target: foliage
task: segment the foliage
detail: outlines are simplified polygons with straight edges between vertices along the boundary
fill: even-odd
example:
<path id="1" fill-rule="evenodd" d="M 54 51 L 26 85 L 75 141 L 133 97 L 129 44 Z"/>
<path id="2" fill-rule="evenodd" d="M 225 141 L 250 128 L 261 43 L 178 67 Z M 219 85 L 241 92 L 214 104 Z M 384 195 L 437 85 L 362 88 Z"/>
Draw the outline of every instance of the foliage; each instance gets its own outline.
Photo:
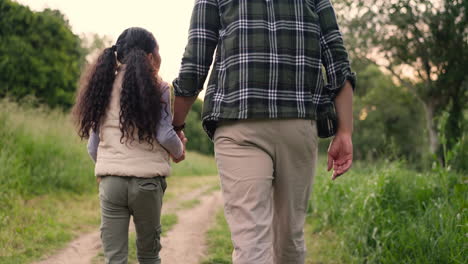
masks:
<path id="1" fill-rule="evenodd" d="M 383 163 L 376 166 L 359 166 L 337 183 L 333 183 L 323 178 L 318 179 L 313 202 L 313 217 L 317 217 L 320 225 L 315 231 L 332 230 L 340 239 L 338 252 L 343 252 L 342 259 L 353 259 L 352 263 L 466 263 L 468 257 L 464 253 L 465 228 L 468 217 L 466 203 L 468 189 L 461 175 L 441 169 L 437 169 L 431 172 L 421 173 L 405 169 L 398 163 Z"/>
<path id="2" fill-rule="evenodd" d="M 213 144 L 203 129 L 201 119 L 203 103 L 200 99 L 197 99 L 193 106 L 192 105 L 192 110 L 189 114 L 186 121 L 186 134 L 189 140 L 187 144 L 187 149 L 197 151 L 204 154 L 214 154 L 214 146 Z"/>
<path id="3" fill-rule="evenodd" d="M 94 181 L 93 164 L 86 152 L 86 146 L 80 142 L 78 137 L 74 135 L 74 130 L 68 116 L 56 110 L 51 110 L 44 107 L 40 108 L 24 106 L 20 107 L 13 103 L 2 100 L 0 104 L 1 109 L 0 116 L 0 189 L 12 191 L 26 197 L 31 197 L 51 193 L 59 190 L 76 193 L 81 193 L 93 189 Z"/>
<path id="4" fill-rule="evenodd" d="M 439 123 L 440 139 L 442 146 L 443 158 L 445 162 L 444 164 L 446 168 L 450 170 L 454 169 L 461 172 L 468 172 L 468 119 L 465 117 L 465 122 L 460 125 L 464 131 L 460 140 L 454 144 L 450 149 L 449 145 L 450 131 L 446 131 L 449 126 L 446 123 L 451 121 L 449 112 L 443 112 L 439 119 Z"/>
<path id="5" fill-rule="evenodd" d="M 390 77 L 383 74 L 375 64 L 369 64 L 361 69 L 360 65 L 355 68 L 359 70 L 359 87 L 356 91 L 357 95 L 354 102 L 355 132 L 353 136 L 353 143 L 355 147 L 355 157 L 358 159 L 364 159 L 368 160 L 377 159 L 382 157 L 415 161 L 421 160 L 427 150 L 425 137 L 421 137 L 424 126 L 423 112 L 413 95 L 400 86 L 394 84 Z"/>
<path id="6" fill-rule="evenodd" d="M 376 64 L 358 59 L 354 59 L 352 67 L 359 77 L 358 87 L 355 92 L 353 107 L 354 115 L 354 131 L 353 136 L 354 154 L 355 160 L 365 160 L 369 162 L 380 159 L 401 160 L 410 161 L 411 166 L 419 169 L 428 167 L 430 159 L 427 147 L 428 140 L 425 136 L 425 121 L 422 107 L 417 102 L 417 98 L 404 87 L 395 83 L 391 77 L 383 72 Z M 321 140 L 319 148 L 320 152 L 325 154 L 330 140 Z"/>
<path id="7" fill-rule="evenodd" d="M 404 0 L 377 0 L 360 0 L 356 1 L 342 0 L 336 3 L 337 8 L 341 11 L 341 19 L 352 56 L 359 59 L 373 61 L 383 67 L 407 89 L 413 94 L 423 108 L 425 114 L 427 131 L 429 136 L 430 149 L 432 153 L 438 153 L 440 145 L 437 127 L 438 116 L 444 111 L 448 111 L 449 115 L 446 132 L 450 135 L 447 142 L 450 149 L 462 136 L 463 130 L 460 124 L 463 119 L 463 113 L 467 108 L 465 103 L 468 99 L 468 78 L 465 70 L 468 66 L 468 0 L 433 0 L 429 1 L 415 0 L 410 1 Z"/>
<path id="8" fill-rule="evenodd" d="M 80 38 L 73 34 L 65 17 L 57 10 L 46 9 L 41 12 L 33 12 L 28 8 L 9 0 L 0 0 L 0 98 L 7 96 L 19 100 L 32 95 L 39 99 L 39 103 L 45 103 L 53 107 L 59 106 L 67 109 L 72 105 L 77 83 L 84 60 L 84 51 L 81 47 Z"/>

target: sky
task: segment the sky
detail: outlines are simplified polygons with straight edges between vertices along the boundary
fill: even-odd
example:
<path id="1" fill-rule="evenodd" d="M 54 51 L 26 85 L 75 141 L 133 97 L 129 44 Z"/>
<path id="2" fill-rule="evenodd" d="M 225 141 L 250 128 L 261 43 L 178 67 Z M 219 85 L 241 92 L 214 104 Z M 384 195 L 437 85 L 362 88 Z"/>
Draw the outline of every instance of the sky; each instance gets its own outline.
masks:
<path id="1" fill-rule="evenodd" d="M 189 24 L 192 9 L 195 2 L 194 0 L 134 0 L 130 1 L 114 0 L 17 0 L 17 2 L 30 7 L 33 11 L 41 11 L 45 8 L 58 9 L 67 17 L 74 33 L 78 35 L 85 33 L 96 33 L 109 36 L 114 42 L 124 29 L 135 26 L 142 27 L 152 32 L 158 41 L 162 58 L 162 62 L 160 74 L 164 80 L 170 82 L 177 76 L 181 60 L 187 40 Z"/>

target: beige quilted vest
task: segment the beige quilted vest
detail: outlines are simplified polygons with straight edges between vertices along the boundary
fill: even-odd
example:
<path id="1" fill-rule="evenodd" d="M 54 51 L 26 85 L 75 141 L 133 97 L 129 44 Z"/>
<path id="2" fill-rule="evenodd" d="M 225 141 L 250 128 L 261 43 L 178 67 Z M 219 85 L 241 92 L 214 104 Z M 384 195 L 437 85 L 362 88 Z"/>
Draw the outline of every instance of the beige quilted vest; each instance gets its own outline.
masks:
<path id="1" fill-rule="evenodd" d="M 121 176 L 131 176 L 148 178 L 158 176 L 170 176 L 170 162 L 168 152 L 160 145 L 156 142 L 153 143 L 153 149 L 148 143 L 144 142 L 139 143 L 138 140 L 120 143 L 121 133 L 119 126 L 120 98 L 121 87 L 124 74 L 123 68 L 117 75 L 113 87 L 110 104 L 99 132 L 100 139 L 95 170 L 96 176 L 104 176 L 108 175 Z"/>

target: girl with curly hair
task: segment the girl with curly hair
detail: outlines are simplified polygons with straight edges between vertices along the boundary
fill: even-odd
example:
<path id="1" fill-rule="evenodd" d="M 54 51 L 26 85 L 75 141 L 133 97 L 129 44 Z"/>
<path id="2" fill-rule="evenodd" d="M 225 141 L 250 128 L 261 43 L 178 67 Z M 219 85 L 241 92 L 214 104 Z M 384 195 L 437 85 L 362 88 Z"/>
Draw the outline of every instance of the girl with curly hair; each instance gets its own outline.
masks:
<path id="1" fill-rule="evenodd" d="M 106 263 L 116 264 L 127 263 L 128 251 L 128 232 L 130 216 L 133 216 L 137 237 L 137 255 L 140 264 L 153 264 L 161 262 L 159 255 L 161 226 L 160 220 L 163 194 L 167 186 L 164 178 L 170 174 L 170 155 L 175 163 L 185 159 L 185 140 L 181 141 L 172 125 L 172 117 L 170 105 L 170 90 L 168 84 L 162 81 L 158 74 L 161 62 L 158 45 L 153 35 L 143 28 L 128 28 L 120 35 L 115 45 L 103 51 L 84 79 L 73 112 L 78 128 L 79 136 L 83 139 L 88 139 L 88 151 L 95 162 L 95 174 L 98 178 L 101 210 L 101 235 Z"/>

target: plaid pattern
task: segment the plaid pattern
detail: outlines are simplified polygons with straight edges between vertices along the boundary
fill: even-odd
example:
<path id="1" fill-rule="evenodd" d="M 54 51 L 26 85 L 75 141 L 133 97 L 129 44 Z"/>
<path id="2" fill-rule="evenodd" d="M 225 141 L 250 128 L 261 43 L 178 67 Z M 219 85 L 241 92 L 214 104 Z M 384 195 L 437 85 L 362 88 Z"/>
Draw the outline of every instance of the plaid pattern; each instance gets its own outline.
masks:
<path id="1" fill-rule="evenodd" d="M 188 43 L 183 58 L 179 76 L 174 80 L 175 96 L 196 96 L 202 90 L 216 51 L 213 70 L 210 77 L 204 102 L 203 125 L 209 136 L 213 136 L 217 121 L 229 119 L 300 118 L 318 120 L 319 128 L 321 119 L 325 125 L 325 134 L 333 134 L 330 120 L 336 120 L 333 100 L 346 80 L 350 80 L 354 88 L 355 76 L 351 71 L 348 57 L 330 0 L 196 0 L 191 20 Z M 326 68 L 327 83 L 323 80 L 322 65 Z"/>

